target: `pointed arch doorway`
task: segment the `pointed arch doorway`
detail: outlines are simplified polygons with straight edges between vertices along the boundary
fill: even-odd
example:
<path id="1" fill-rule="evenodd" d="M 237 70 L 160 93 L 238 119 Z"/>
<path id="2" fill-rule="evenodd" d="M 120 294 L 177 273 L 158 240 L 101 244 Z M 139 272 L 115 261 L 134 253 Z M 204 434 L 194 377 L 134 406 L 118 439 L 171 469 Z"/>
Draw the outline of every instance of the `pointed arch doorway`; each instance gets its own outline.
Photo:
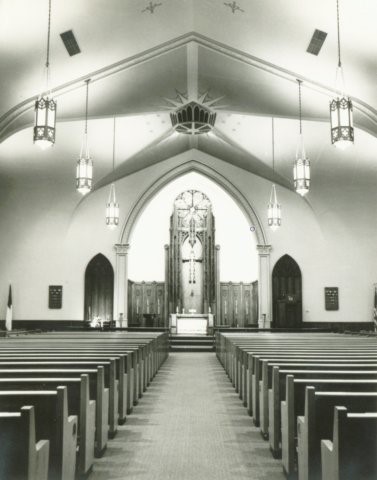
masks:
<path id="1" fill-rule="evenodd" d="M 302 325 L 302 284 L 301 271 L 296 261 L 288 255 L 285 255 L 278 260 L 273 269 L 272 276 L 273 319 L 272 328 L 300 328 Z"/>
<path id="2" fill-rule="evenodd" d="M 98 317 L 103 321 L 109 321 L 113 320 L 113 302 L 114 280 L 114 275 L 113 268 L 109 260 L 103 254 L 98 254 L 91 259 L 87 266 L 85 273 L 85 282 L 84 321 L 91 321 Z"/>

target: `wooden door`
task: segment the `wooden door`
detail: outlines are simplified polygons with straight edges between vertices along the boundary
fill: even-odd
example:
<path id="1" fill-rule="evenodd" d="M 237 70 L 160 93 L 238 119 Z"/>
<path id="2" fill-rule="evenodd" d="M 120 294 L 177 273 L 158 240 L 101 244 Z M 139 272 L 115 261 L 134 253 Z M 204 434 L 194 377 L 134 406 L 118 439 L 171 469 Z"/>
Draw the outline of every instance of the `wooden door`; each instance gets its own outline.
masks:
<path id="1" fill-rule="evenodd" d="M 108 259 L 103 254 L 97 254 L 89 263 L 85 272 L 85 286 L 84 317 L 85 321 L 91 321 L 95 318 L 99 317 L 103 321 L 109 321 L 113 320 L 113 301 L 114 279 L 114 274 L 112 266 Z"/>
<path id="2" fill-rule="evenodd" d="M 302 321 L 302 284 L 300 268 L 293 258 L 288 255 L 283 255 L 275 265 L 272 275 L 273 287 L 273 317 L 272 328 L 297 328 L 301 327 Z"/>

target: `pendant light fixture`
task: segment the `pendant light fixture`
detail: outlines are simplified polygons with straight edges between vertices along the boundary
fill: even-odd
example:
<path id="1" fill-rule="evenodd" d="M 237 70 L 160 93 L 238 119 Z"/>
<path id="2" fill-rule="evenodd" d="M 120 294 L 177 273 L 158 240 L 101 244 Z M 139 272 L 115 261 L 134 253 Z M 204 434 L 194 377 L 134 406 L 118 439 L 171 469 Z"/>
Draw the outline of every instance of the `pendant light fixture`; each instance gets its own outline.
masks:
<path id="1" fill-rule="evenodd" d="M 113 182 L 110 187 L 109 197 L 106 206 L 106 224 L 111 230 L 117 227 L 119 223 L 119 205 L 116 200 L 115 186 Z M 115 169 L 115 149 L 116 127 L 116 120 L 114 116 L 113 131 L 113 173 Z"/>
<path id="2" fill-rule="evenodd" d="M 341 93 L 335 97 L 330 103 L 331 138 L 332 144 L 341 149 L 344 149 L 353 144 L 354 140 L 353 115 L 353 108 L 351 99 L 345 95 L 344 77 L 341 59 L 340 36 L 339 7 L 339 0 L 337 0 L 337 28 L 338 50 L 338 63 L 336 75 L 336 90 Z"/>
<path id="3" fill-rule="evenodd" d="M 299 92 L 299 137 L 296 152 L 296 160 L 293 167 L 294 187 L 296 192 L 303 196 L 309 191 L 310 185 L 310 162 L 306 155 L 303 136 L 302 131 L 302 123 L 301 100 L 301 87 L 302 81 L 297 79 Z"/>
<path id="4" fill-rule="evenodd" d="M 272 184 L 272 187 L 270 196 L 270 200 L 268 206 L 268 225 L 274 232 L 277 228 L 281 226 L 281 205 L 278 203 L 275 184 Z M 275 173 L 274 169 L 275 165 L 274 138 L 274 118 L 272 118 L 272 155 L 273 177 Z"/>
<path id="5" fill-rule="evenodd" d="M 52 94 L 50 88 L 50 38 L 51 16 L 51 0 L 48 0 L 48 20 L 47 43 L 47 49 L 45 66 L 46 80 L 46 89 L 44 93 L 41 93 L 35 103 L 35 117 L 33 133 L 33 139 L 34 143 L 44 150 L 51 146 L 55 143 L 56 115 L 56 111 L 57 105 L 56 101 L 52 98 Z"/>
<path id="6" fill-rule="evenodd" d="M 84 195 L 91 191 L 92 187 L 93 169 L 93 163 L 89 153 L 88 138 L 88 104 L 89 86 L 90 78 L 85 81 L 86 85 L 86 100 L 85 121 L 84 134 L 81 147 L 80 156 L 77 162 L 76 171 L 76 187 L 77 191 Z"/>

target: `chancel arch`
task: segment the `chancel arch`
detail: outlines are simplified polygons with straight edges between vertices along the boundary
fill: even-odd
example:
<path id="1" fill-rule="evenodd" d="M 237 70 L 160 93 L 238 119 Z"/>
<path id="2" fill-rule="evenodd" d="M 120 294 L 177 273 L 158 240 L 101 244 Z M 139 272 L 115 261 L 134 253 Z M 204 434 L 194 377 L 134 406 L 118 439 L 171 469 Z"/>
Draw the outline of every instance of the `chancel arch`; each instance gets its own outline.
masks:
<path id="1" fill-rule="evenodd" d="M 110 262 L 103 254 L 99 253 L 91 259 L 86 268 L 85 273 L 85 282 L 84 321 L 91 322 L 97 319 L 101 321 L 110 321 L 113 319 L 114 273 L 113 268 Z"/>
<path id="2" fill-rule="evenodd" d="M 301 327 L 302 321 L 302 279 L 300 267 L 294 259 L 288 255 L 283 255 L 276 263 L 273 269 L 272 276 L 272 291 L 273 313 L 273 319 L 272 328 L 296 328 Z"/>
<path id="3" fill-rule="evenodd" d="M 247 285 L 248 282 L 230 282 L 228 288 L 231 301 L 226 307 L 228 315 L 220 320 L 226 324 L 241 326 L 249 324 L 248 318 L 253 310 L 254 317 L 260 312 L 265 314 L 265 318 L 269 321 L 270 283 L 269 259 L 270 247 L 267 243 L 265 234 L 258 218 L 248 201 L 234 185 L 209 167 L 197 161 L 191 161 L 170 171 L 164 175 L 140 196 L 139 200 L 131 210 L 123 227 L 119 243 L 115 247 L 117 254 L 114 297 L 116 306 L 115 319 L 119 318 L 119 313 L 125 313 L 124 318 L 128 318 L 130 299 L 127 298 L 130 289 L 124 288 L 133 279 L 129 272 L 128 258 L 133 252 L 132 234 L 135 226 L 152 199 L 167 185 L 190 173 L 201 175 L 211 181 L 233 200 L 240 209 L 246 220 L 245 234 L 241 233 L 249 241 L 245 249 L 253 251 L 257 260 L 256 275 L 263 287 Z M 152 288 L 152 296 L 164 301 L 164 313 L 161 306 L 159 318 L 163 315 L 167 315 L 169 310 L 182 309 L 184 305 L 173 305 L 174 301 L 168 306 L 169 299 L 165 291 L 163 298 L 155 292 L 160 280 L 160 278 Z M 138 310 L 140 315 L 140 305 L 144 297 L 143 290 L 148 287 L 149 280 L 143 285 L 135 285 L 139 290 L 137 297 L 133 296 L 131 309 L 134 313 Z M 214 297 L 218 296 L 217 303 L 212 298 L 212 303 L 206 300 L 201 308 L 207 312 L 209 307 L 212 312 L 220 308 L 220 299 L 222 290 L 214 284 Z M 213 241 L 213 249 L 209 251 L 213 262 L 222 252 L 216 245 L 217 241 Z M 252 295 L 258 298 L 256 305 L 252 306 L 250 299 Z M 255 228 L 252 229 L 255 240 L 250 241 L 250 224 Z M 233 316 L 228 314 L 230 308 L 235 309 Z M 165 249 L 165 256 L 169 255 L 169 251 Z M 195 261 L 199 273 L 199 262 Z M 262 289 L 262 295 L 257 291 Z M 162 326 L 161 319 L 158 326 Z M 156 299 L 154 303 L 156 309 Z"/>

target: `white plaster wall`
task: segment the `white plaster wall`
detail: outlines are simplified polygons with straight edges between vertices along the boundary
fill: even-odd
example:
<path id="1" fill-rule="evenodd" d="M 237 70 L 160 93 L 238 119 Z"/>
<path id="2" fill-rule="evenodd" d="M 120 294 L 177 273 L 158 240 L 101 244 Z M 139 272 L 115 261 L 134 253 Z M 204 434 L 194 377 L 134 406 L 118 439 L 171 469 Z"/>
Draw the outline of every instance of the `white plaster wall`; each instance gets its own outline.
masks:
<path id="1" fill-rule="evenodd" d="M 281 255 L 288 253 L 299 263 L 303 278 L 303 303 L 304 321 L 372 321 L 373 283 L 377 281 L 375 251 L 377 236 L 375 207 L 377 200 L 372 181 L 362 193 L 356 184 L 341 187 L 326 185 L 317 186 L 317 191 L 308 195 L 308 202 L 292 192 L 278 187 L 278 197 L 283 209 L 283 226 L 276 232 L 267 231 L 266 210 L 272 183 L 202 153 L 193 151 L 158 164 L 115 183 L 123 220 L 144 190 L 165 173 L 188 160 L 198 160 L 213 168 L 236 186 L 254 207 L 267 233 L 268 242 L 272 245 L 271 269 Z M 45 179 L 32 185 L 16 184 L 2 185 L 0 215 L 2 224 L 0 242 L 0 318 L 4 318 L 9 284 L 12 283 L 14 319 L 48 319 L 81 320 L 83 316 L 84 286 L 84 274 L 87 262 L 100 251 L 115 265 L 114 244 L 120 242 L 120 229 L 111 232 L 105 227 L 104 218 L 108 187 L 93 192 L 77 205 L 78 197 L 65 183 L 60 184 L 54 179 Z M 324 308 L 324 286 L 339 286 L 340 311 L 327 313 Z M 63 308 L 59 310 L 48 310 L 48 288 L 50 284 L 63 285 Z"/>

